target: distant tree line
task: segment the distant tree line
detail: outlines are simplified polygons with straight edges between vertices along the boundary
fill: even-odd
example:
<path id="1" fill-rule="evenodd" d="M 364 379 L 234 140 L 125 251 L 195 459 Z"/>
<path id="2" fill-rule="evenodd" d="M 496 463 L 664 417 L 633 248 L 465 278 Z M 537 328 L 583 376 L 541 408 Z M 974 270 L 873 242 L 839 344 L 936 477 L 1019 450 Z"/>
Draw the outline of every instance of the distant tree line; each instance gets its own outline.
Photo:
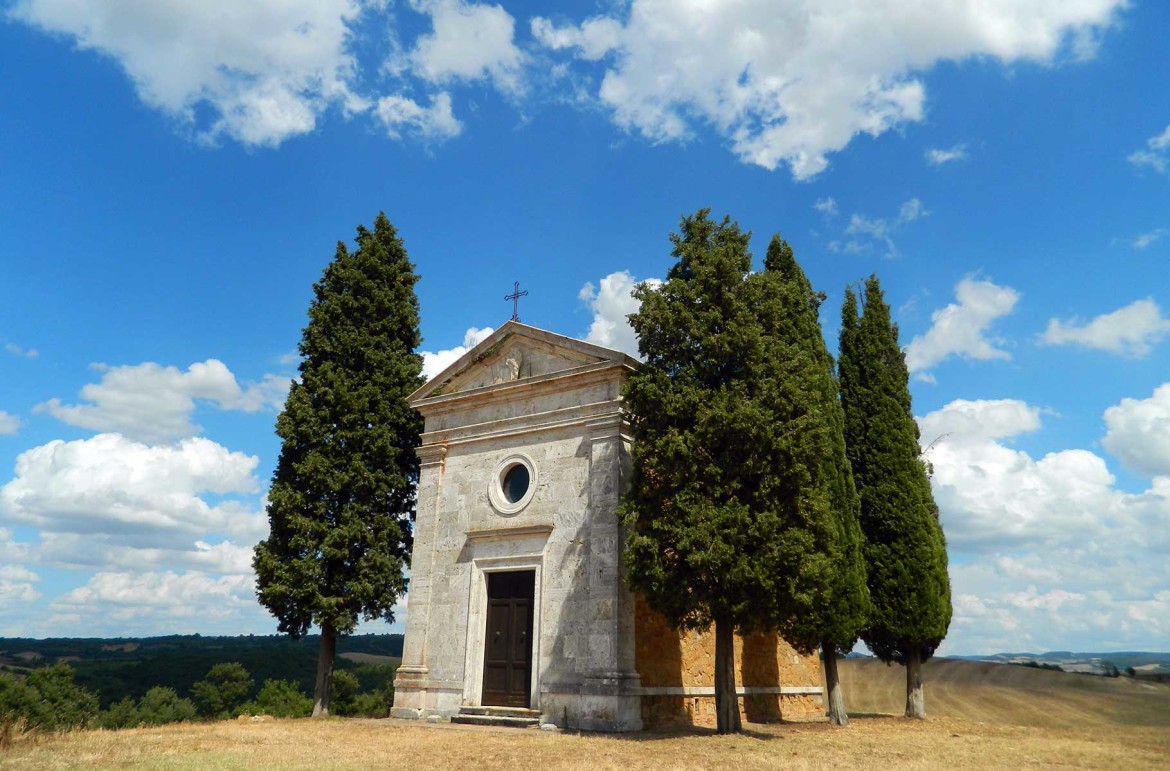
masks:
<path id="1" fill-rule="evenodd" d="M 74 669 L 64 661 L 35 668 L 22 678 L 11 673 L 0 673 L 0 747 L 10 743 L 15 734 L 31 731 L 63 731 L 88 728 L 120 729 L 198 720 L 217 720 L 243 715 L 266 715 L 283 718 L 307 717 L 314 706 L 304 687 L 292 680 L 269 678 L 260 685 L 240 662 L 217 663 L 187 689 L 188 697 L 181 697 L 174 687 L 155 685 L 138 698 L 126 696 L 101 709 L 98 694 L 76 681 Z M 393 700 L 393 680 L 396 664 L 362 664 L 333 673 L 333 714 L 343 716 L 386 717 Z"/>

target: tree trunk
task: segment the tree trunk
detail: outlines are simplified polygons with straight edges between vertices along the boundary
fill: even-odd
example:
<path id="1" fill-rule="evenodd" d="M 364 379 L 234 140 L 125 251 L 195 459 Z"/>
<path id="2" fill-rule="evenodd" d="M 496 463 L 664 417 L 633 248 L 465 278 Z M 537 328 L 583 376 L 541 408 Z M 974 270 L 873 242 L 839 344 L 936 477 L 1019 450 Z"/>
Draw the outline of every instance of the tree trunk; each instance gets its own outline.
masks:
<path id="1" fill-rule="evenodd" d="M 924 693 L 921 672 L 922 667 L 921 652 L 915 647 L 907 658 L 906 668 L 907 680 L 905 717 L 924 719 L 926 715 Z"/>
<path id="2" fill-rule="evenodd" d="M 842 689 L 838 673 L 836 648 L 829 644 L 822 644 L 822 656 L 824 668 L 826 689 L 826 713 L 831 724 L 843 726 L 848 725 L 849 721 L 845 706 Z"/>
<path id="3" fill-rule="evenodd" d="M 736 692 L 734 662 L 734 626 L 729 621 L 717 619 L 715 623 L 716 642 L 715 657 L 715 694 L 717 721 L 717 730 L 719 734 L 737 733 L 742 731 L 738 699 Z"/>
<path id="4" fill-rule="evenodd" d="M 317 669 L 312 717 L 328 717 L 332 676 L 336 645 L 336 632 L 330 624 L 322 623 L 321 629 Z"/>

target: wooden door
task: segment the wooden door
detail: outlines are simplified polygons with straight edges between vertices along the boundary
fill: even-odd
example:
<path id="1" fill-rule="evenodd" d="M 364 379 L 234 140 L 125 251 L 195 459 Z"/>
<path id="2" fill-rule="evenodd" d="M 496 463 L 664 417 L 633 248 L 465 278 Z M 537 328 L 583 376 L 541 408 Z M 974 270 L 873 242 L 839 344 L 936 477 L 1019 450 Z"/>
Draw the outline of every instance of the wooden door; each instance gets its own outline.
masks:
<path id="1" fill-rule="evenodd" d="M 483 677 L 482 705 L 528 708 L 531 676 L 534 587 L 535 571 L 489 572 L 487 578 L 488 599 Z"/>

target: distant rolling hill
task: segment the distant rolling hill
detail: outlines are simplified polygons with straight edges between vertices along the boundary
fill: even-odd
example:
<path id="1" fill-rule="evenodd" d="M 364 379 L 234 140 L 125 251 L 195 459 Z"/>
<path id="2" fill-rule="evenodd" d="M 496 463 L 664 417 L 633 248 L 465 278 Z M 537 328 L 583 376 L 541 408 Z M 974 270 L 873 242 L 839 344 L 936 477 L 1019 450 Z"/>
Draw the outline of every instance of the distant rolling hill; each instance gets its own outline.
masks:
<path id="1" fill-rule="evenodd" d="M 1111 725 L 1170 727 L 1170 685 L 1146 682 L 1126 677 L 1115 678 L 1053 671 L 1001 663 L 942 658 L 929 660 L 924 667 L 927 715 L 990 723 L 1042 727 L 1107 727 Z M 847 659 L 839 664 L 847 709 L 851 715 L 880 714 L 903 714 L 905 702 L 905 669 L 897 665 L 889 666 L 875 659 Z"/>

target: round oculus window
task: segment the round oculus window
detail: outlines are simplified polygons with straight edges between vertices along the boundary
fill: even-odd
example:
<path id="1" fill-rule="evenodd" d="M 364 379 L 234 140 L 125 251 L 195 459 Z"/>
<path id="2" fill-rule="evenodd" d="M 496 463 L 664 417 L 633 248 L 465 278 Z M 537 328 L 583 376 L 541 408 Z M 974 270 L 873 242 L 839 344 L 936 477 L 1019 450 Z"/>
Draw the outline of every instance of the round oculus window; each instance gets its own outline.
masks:
<path id="1" fill-rule="evenodd" d="M 500 514 L 509 515 L 517 513 L 531 501 L 536 488 L 536 470 L 531 458 L 522 454 L 514 454 L 505 458 L 497 465 L 489 486 L 489 499 L 494 509 Z"/>
<path id="2" fill-rule="evenodd" d="M 501 486 L 504 499 L 511 504 L 515 504 L 522 500 L 530 487 L 530 475 L 527 468 L 519 463 L 508 468 L 501 481 Z"/>

